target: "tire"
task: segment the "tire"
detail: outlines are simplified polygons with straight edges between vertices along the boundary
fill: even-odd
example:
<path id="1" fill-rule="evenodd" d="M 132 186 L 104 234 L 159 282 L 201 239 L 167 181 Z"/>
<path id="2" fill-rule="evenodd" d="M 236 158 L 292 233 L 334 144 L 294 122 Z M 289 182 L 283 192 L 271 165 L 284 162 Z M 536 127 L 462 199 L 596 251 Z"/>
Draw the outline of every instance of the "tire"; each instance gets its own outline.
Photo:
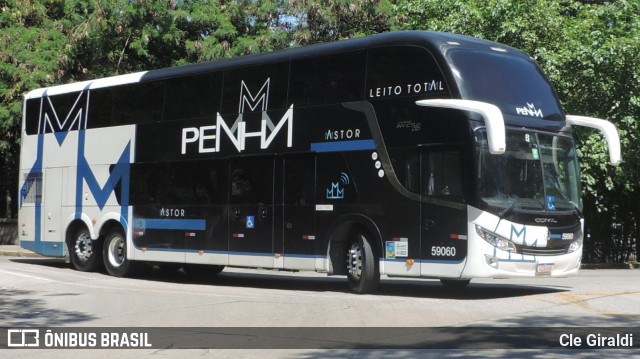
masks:
<path id="1" fill-rule="evenodd" d="M 127 243 L 125 235 L 123 234 L 121 230 L 112 230 L 106 237 L 103 246 L 103 257 L 105 268 L 110 275 L 117 277 L 130 277 L 137 271 L 140 266 L 139 262 L 132 261 L 127 258 Z"/>
<path id="2" fill-rule="evenodd" d="M 445 288 L 452 289 L 464 289 L 469 284 L 471 280 L 469 279 L 440 279 L 441 283 Z"/>
<path id="3" fill-rule="evenodd" d="M 379 265 L 378 259 L 371 245 L 371 242 L 368 237 L 361 233 L 347 247 L 346 260 L 348 281 L 352 291 L 359 294 L 373 293 L 377 288 L 380 280 Z"/>
<path id="4" fill-rule="evenodd" d="M 193 278 L 200 280 L 205 280 L 213 278 L 224 270 L 225 266 L 219 265 L 213 265 L 191 264 L 185 264 L 182 268 L 187 275 Z"/>
<path id="5" fill-rule="evenodd" d="M 102 256 L 102 242 L 98 240 L 92 240 L 89 231 L 86 227 L 79 228 L 69 242 L 68 245 L 70 260 L 74 268 L 80 271 L 87 272 L 95 271 L 101 268 L 103 263 Z"/>

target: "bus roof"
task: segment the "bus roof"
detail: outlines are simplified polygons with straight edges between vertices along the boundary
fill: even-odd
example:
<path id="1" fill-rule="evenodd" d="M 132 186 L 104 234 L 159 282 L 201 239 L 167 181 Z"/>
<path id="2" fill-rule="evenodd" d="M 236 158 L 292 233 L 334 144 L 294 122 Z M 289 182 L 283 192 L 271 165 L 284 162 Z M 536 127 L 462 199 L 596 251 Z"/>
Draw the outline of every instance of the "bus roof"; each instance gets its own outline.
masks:
<path id="1" fill-rule="evenodd" d="M 386 46 L 419 46 L 428 49 L 434 56 L 443 58 L 449 49 L 456 48 L 462 48 L 483 51 L 492 51 L 507 52 L 514 56 L 530 58 L 527 55 L 511 47 L 497 43 L 466 36 L 439 32 L 417 31 L 399 31 L 377 34 L 372 36 L 292 48 L 265 53 L 237 57 L 175 67 L 162 69 L 139 72 L 103 78 L 33 90 L 25 95 L 25 99 L 38 98 L 44 96 L 51 96 L 90 89 L 95 89 L 141 82 L 145 82 L 218 71 L 261 64 L 279 62 L 343 52 L 353 51 Z"/>

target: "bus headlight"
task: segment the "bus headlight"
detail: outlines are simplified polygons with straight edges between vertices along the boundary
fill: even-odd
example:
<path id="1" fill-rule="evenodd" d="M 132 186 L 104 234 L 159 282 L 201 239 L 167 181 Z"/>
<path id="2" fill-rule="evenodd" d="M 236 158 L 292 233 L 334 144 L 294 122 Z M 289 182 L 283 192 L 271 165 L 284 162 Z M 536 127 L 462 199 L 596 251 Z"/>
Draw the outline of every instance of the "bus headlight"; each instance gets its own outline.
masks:
<path id="1" fill-rule="evenodd" d="M 514 243 L 505 238 L 500 236 L 477 225 L 475 227 L 477 232 L 479 236 L 492 245 L 502 250 L 507 251 L 516 252 L 516 248 Z"/>

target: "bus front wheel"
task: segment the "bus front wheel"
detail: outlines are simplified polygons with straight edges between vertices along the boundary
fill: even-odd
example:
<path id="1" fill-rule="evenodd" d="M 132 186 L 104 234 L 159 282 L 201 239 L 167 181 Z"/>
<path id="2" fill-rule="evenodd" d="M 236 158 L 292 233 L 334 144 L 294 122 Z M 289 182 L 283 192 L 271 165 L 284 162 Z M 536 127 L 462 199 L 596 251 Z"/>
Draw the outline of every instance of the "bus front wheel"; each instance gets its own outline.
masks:
<path id="1" fill-rule="evenodd" d="M 351 288 L 354 292 L 361 294 L 374 292 L 378 287 L 380 278 L 379 269 L 379 264 L 369 238 L 363 234 L 358 234 L 357 238 L 348 246 L 346 255 L 347 273 L 348 280 Z"/>
<path id="2" fill-rule="evenodd" d="M 102 264 L 101 247 L 101 242 L 97 240 L 92 240 L 89 230 L 83 227 L 76 231 L 74 237 L 71 238 L 71 242 L 69 246 L 70 258 L 72 264 L 75 269 L 86 272 L 94 271 L 100 268 Z"/>
<path id="3" fill-rule="evenodd" d="M 127 277 L 132 275 L 136 270 L 138 266 L 138 262 L 132 261 L 127 258 L 127 244 L 125 235 L 119 230 L 112 231 L 106 236 L 103 247 L 103 255 L 105 267 L 109 274 L 116 277 Z"/>

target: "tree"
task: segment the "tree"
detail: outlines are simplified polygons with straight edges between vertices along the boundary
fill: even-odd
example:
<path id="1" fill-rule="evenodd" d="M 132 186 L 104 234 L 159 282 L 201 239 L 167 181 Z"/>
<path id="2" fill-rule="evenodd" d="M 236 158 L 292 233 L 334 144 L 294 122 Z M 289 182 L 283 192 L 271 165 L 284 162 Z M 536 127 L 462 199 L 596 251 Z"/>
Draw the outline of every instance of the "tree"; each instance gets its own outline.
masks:
<path id="1" fill-rule="evenodd" d="M 636 230 L 636 217 L 640 210 L 640 189 L 637 182 L 640 166 L 639 149 L 635 144 L 638 138 L 640 107 L 640 4 L 638 0 L 608 2 L 543 0 L 539 1 L 492 0 L 452 1 L 423 0 L 413 1 L 402 0 L 397 2 L 396 11 L 400 16 L 400 29 L 424 29 L 459 33 L 496 41 L 518 48 L 531 55 L 541 66 L 558 92 L 560 99 L 568 113 L 587 115 L 609 119 L 618 127 L 622 140 L 624 163 L 617 169 L 609 167 L 605 143 L 599 134 L 592 131 L 578 130 L 578 146 L 581 163 L 587 227 L 591 232 L 593 241 L 587 242 L 587 257 L 595 261 L 616 261 L 622 258 L 620 240 L 634 241 L 638 252 L 638 234 Z M 613 224 L 623 224 L 627 239 L 617 239 L 612 236 Z"/>
<path id="2" fill-rule="evenodd" d="M 588 243 L 588 256 L 593 260 L 616 261 L 623 257 L 620 241 L 634 242 L 638 252 L 636 218 L 640 210 L 640 190 L 637 183 L 640 165 L 640 149 L 634 145 L 638 138 L 640 110 L 640 0 L 613 1 L 505 0 L 317 0 L 212 0 L 206 1 L 152 0 L 0 0 L 0 162 L 0 217 L 6 207 L 4 201 L 7 189 L 12 197 L 12 214 L 16 215 L 20 123 L 23 94 L 39 87 L 268 51 L 294 46 L 344 39 L 397 29 L 446 31 L 488 39 L 516 47 L 531 55 L 541 66 L 555 87 L 566 112 L 608 118 L 617 125 L 622 135 L 624 164 L 617 169 L 608 166 L 606 148 L 599 134 L 592 131 L 578 131 L 586 221 L 594 240 Z M 616 230 L 624 235 L 612 236 Z"/>
<path id="3" fill-rule="evenodd" d="M 388 0 L 334 0 L 308 1 L 289 1 L 290 7 L 287 15 L 293 18 L 293 40 L 296 45 L 303 45 L 357 37 L 383 32 L 390 30 L 394 20 L 392 2 Z"/>
<path id="4" fill-rule="evenodd" d="M 592 242 L 588 243 L 587 252 L 597 260 L 612 262 L 622 262 L 635 241 L 636 254 L 640 255 L 639 234 L 636 227 L 637 215 L 640 211 L 640 188 L 637 181 L 640 168 L 640 153 L 637 145 L 640 116 L 640 13 L 640 1 L 619 1 L 605 4 L 589 4 L 576 6 L 577 14 L 570 20 L 564 35 L 565 49 L 562 55 L 563 70 L 555 80 L 557 87 L 565 106 L 569 112 L 580 112 L 610 119 L 615 123 L 621 133 L 624 163 L 616 171 L 605 165 L 607 156 L 603 141 L 597 132 L 579 132 L 582 169 L 582 180 L 585 191 L 585 212 L 587 224 L 591 231 Z M 617 237 L 616 233 L 626 233 Z"/>
<path id="5" fill-rule="evenodd" d="M 0 2 L 0 155 L 0 214 L 15 216 L 17 212 L 17 192 L 20 125 L 23 95 L 36 88 L 57 83 L 65 72 L 61 70 L 61 58 L 68 41 L 55 25 L 59 14 L 55 3 L 51 2 L 46 6 L 42 3 L 25 0 Z M 11 198 L 9 207 L 6 202 L 7 194 Z"/>

